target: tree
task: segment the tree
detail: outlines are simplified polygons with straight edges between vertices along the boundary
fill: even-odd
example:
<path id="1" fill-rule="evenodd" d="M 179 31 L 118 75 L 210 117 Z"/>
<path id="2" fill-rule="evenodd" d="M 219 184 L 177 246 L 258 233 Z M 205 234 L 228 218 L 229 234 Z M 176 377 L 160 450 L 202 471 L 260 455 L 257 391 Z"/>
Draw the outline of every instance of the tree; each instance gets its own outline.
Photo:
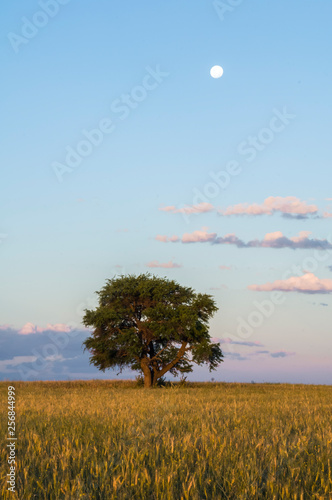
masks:
<path id="1" fill-rule="evenodd" d="M 175 282 L 146 273 L 146 274 L 122 276 L 107 280 L 106 284 L 99 292 L 99 306 L 94 310 L 86 310 L 83 320 L 84 326 L 93 327 L 92 335 L 82 343 L 91 354 L 90 362 L 104 372 L 106 368 L 119 367 L 120 371 L 126 366 L 143 373 L 145 387 L 151 387 L 168 372 L 175 376 L 192 371 L 193 362 L 199 365 L 208 364 L 210 371 L 215 369 L 224 358 L 218 343 L 211 342 L 208 330 L 208 321 L 218 309 L 211 295 L 195 293 L 191 288 L 184 287 Z"/>

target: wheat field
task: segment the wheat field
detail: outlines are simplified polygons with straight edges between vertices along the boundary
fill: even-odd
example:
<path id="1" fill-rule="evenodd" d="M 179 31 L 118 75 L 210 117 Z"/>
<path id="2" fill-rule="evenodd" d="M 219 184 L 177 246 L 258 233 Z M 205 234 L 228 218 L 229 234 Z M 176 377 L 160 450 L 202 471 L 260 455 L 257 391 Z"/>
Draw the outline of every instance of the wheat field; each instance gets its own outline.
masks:
<path id="1" fill-rule="evenodd" d="M 332 431 L 331 427 L 332 403 L 332 387 L 279 384 L 187 383 L 146 390 L 134 382 L 100 381 L 47 382 L 1 382 L 1 434 L 4 438 L 7 432 L 6 403 L 8 385 L 14 385 L 16 390 L 17 460 L 16 493 L 7 492 L 6 480 L 8 451 L 4 445 L 1 449 L 1 499 L 88 499 L 196 500 L 233 499 L 332 499 Z"/>

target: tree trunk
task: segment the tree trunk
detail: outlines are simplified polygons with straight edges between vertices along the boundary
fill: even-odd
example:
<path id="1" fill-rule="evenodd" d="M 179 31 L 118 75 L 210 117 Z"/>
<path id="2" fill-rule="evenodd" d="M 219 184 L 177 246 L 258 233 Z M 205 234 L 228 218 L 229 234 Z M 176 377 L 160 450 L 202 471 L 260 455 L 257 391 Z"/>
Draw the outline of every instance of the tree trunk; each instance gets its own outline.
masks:
<path id="1" fill-rule="evenodd" d="M 151 373 L 149 370 L 149 373 L 144 373 L 144 386 L 145 388 L 149 388 L 152 387 Z"/>
<path id="2" fill-rule="evenodd" d="M 147 388 L 151 388 L 154 384 L 155 386 L 156 379 L 155 379 L 153 370 L 149 367 L 149 360 L 146 358 L 141 361 L 141 367 L 143 372 L 144 378 L 144 387 Z"/>
<path id="3" fill-rule="evenodd" d="M 151 369 L 151 376 L 152 386 L 155 386 L 157 382 L 157 378 L 156 374 L 157 375 L 154 371 L 155 370 Z"/>

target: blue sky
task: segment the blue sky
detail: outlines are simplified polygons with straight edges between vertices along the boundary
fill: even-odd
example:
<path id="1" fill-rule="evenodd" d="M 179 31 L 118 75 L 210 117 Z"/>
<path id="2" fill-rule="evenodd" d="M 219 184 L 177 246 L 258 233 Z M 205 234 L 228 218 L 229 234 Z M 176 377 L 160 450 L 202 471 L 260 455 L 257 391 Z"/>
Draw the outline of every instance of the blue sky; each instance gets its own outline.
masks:
<path id="1" fill-rule="evenodd" d="M 3 144 L 3 181 L 1 185 L 0 251 L 2 264 L 0 288 L 2 339 L 0 378 L 19 377 L 17 367 L 33 363 L 31 351 L 43 343 L 49 332 L 81 327 L 82 310 L 95 304 L 94 292 L 116 273 L 153 272 L 214 296 L 220 309 L 211 324 L 211 336 L 222 341 L 226 360 L 213 375 L 217 380 L 259 380 L 332 383 L 330 322 L 332 263 L 330 136 L 331 111 L 330 24 L 332 5 L 328 2 L 240 2 L 193 1 L 189 2 L 95 2 L 22 0 L 2 6 L 1 29 Z M 75 336 L 76 362 L 61 348 L 49 368 L 30 377 L 93 377 L 101 374 L 88 366 Z M 269 317 L 258 311 L 257 304 L 269 300 L 276 289 L 283 295 Z M 213 80 L 208 72 L 215 63 L 225 68 L 222 78 Z M 207 369 L 194 370 L 193 379 L 210 379 Z M 258 325 L 241 332 L 238 326 L 249 319 Z M 21 361 L 23 336 L 26 355 L 31 361 Z M 225 176 L 231 162 L 238 174 Z M 222 187 L 213 181 L 213 173 L 223 179 Z M 17 353 L 9 346 L 11 338 L 17 347 Z M 166 241 L 174 235 L 179 241 Z"/>

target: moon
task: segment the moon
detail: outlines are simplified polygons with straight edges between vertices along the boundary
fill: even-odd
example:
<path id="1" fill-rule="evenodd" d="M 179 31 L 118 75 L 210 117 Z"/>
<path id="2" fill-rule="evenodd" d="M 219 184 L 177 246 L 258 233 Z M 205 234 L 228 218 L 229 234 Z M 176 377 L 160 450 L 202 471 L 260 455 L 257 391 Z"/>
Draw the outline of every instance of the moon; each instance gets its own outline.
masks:
<path id="1" fill-rule="evenodd" d="M 210 73 L 211 77 L 215 79 L 220 78 L 223 74 L 223 68 L 217 64 L 210 69 Z"/>

